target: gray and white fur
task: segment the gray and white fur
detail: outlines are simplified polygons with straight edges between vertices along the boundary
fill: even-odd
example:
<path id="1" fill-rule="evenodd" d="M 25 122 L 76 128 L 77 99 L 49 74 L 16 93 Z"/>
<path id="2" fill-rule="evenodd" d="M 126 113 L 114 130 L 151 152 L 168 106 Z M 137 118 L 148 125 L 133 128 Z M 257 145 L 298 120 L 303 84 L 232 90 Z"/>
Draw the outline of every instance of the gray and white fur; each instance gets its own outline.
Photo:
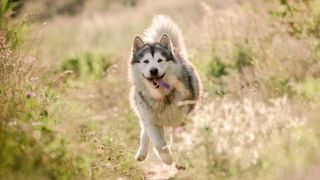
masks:
<path id="1" fill-rule="evenodd" d="M 150 141 L 150 138 L 161 160 L 168 165 L 172 164 L 172 159 L 170 147 L 165 140 L 165 128 L 176 127 L 186 124 L 187 119 L 187 115 L 193 110 L 201 92 L 201 85 L 199 77 L 193 66 L 188 59 L 183 37 L 179 28 L 168 16 L 159 15 L 154 17 L 152 24 L 149 28 L 145 30 L 143 38 L 136 36 L 133 43 L 131 56 L 129 60 L 129 79 L 131 83 L 130 100 L 132 107 L 140 119 L 141 127 L 141 137 L 139 149 L 135 157 L 138 161 L 142 161 L 147 158 Z"/>

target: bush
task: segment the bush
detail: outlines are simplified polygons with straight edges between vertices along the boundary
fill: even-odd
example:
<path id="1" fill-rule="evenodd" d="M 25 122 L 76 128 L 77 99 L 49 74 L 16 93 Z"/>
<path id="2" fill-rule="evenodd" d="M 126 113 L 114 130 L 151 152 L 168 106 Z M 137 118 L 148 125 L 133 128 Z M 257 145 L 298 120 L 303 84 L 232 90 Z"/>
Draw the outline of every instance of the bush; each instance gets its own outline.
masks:
<path id="1" fill-rule="evenodd" d="M 89 52 L 75 57 L 69 58 L 63 61 L 62 66 L 62 70 L 65 71 L 72 71 L 74 79 L 79 79 L 77 78 L 85 79 L 89 78 L 96 79 L 101 79 L 105 74 L 108 69 L 111 65 L 111 61 L 109 56 L 106 56 L 100 53 L 97 53 Z"/>
<path id="2" fill-rule="evenodd" d="M 5 15 L 9 8 L 6 9 L 2 6 L 0 21 L 1 26 L 0 29 L 0 148 L 0 177 L 7 177 L 10 179 L 28 179 L 28 177 L 35 177 L 57 179 L 69 179 L 73 177 L 83 176 L 83 171 L 86 167 L 85 159 L 81 156 L 76 154 L 71 154 L 68 149 L 68 145 L 65 141 L 49 124 L 51 120 L 51 116 L 47 111 L 49 104 L 52 99 L 47 95 L 47 91 L 40 80 L 36 77 L 38 73 L 35 66 L 33 58 L 18 52 L 18 49 L 14 50 L 11 48 L 17 48 L 21 40 L 13 37 L 11 32 L 16 32 L 20 29 L 15 29 L 7 23 L 10 17 Z M 14 7 L 10 4 L 6 4 L 6 7 Z M 2 5 L 8 2 L 3 0 Z"/>
<path id="3" fill-rule="evenodd" d="M 228 65 L 222 62 L 218 56 L 214 55 L 212 55 L 212 58 L 210 62 L 209 61 L 209 66 L 208 73 L 209 75 L 217 78 L 224 76 L 228 74 L 227 71 L 227 69 Z"/>
<path id="4" fill-rule="evenodd" d="M 234 58 L 235 61 L 233 66 L 240 72 L 245 66 L 249 66 L 253 65 L 253 61 L 252 54 L 247 46 L 247 44 L 239 46 L 235 49 Z"/>
<path id="5" fill-rule="evenodd" d="M 223 57 L 222 55 L 215 52 L 215 51 L 207 58 L 208 60 L 206 70 L 208 76 L 211 81 L 215 94 L 222 96 L 226 95 L 230 91 L 228 86 L 229 86 L 230 77 L 236 75 L 246 76 L 245 72 L 243 69 L 246 67 L 252 66 L 253 68 L 253 56 L 247 43 L 243 44 L 245 45 L 236 45 L 233 49 L 233 55 L 231 60 L 227 59 L 223 59 L 219 56 L 221 55 Z"/>

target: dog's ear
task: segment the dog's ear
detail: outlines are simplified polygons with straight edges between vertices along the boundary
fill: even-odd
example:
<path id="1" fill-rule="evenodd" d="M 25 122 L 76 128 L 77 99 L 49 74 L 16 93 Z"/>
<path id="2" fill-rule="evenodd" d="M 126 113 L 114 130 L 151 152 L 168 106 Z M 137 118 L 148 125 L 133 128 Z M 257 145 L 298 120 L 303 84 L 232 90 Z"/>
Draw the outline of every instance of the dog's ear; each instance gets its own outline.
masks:
<path id="1" fill-rule="evenodd" d="M 133 45 L 132 48 L 133 53 L 137 52 L 138 50 L 144 46 L 144 43 L 142 39 L 138 36 L 137 35 L 134 39 Z"/>
<path id="2" fill-rule="evenodd" d="M 171 49 L 171 41 L 168 35 L 167 34 L 163 34 L 160 38 L 159 43 L 160 44 L 165 47 L 169 49 L 170 51 Z"/>

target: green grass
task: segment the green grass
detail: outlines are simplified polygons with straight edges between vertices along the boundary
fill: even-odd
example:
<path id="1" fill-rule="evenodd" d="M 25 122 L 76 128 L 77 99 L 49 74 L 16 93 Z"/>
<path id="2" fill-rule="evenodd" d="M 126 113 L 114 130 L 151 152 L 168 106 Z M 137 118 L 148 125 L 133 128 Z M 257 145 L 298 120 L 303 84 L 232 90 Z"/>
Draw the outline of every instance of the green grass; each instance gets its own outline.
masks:
<path id="1" fill-rule="evenodd" d="M 128 121 L 128 119 L 116 119 L 102 118 L 96 112 L 86 109 L 84 104 L 78 105 L 79 102 L 73 102 L 64 97 L 60 97 L 52 106 L 49 112 L 53 112 L 54 121 L 55 123 L 51 125 L 68 141 L 72 152 L 76 152 L 85 157 L 86 169 L 87 173 L 85 177 L 102 179 L 107 178 L 126 177 L 131 179 L 141 177 L 142 173 L 139 167 L 133 158 L 132 144 L 124 142 L 131 141 L 124 135 L 138 135 L 138 131 L 132 131 L 128 134 L 124 128 L 132 126 L 134 119 Z M 64 117 L 68 117 L 68 119 L 61 119 L 62 113 Z M 114 133 L 115 128 L 118 132 Z M 120 127 L 118 123 L 122 123 Z"/>
<path id="2" fill-rule="evenodd" d="M 64 71 L 71 71 L 70 73 L 72 74 L 73 78 L 78 79 L 87 79 L 85 78 L 91 79 L 89 78 L 96 79 L 100 79 L 104 76 L 105 76 L 108 69 L 112 64 L 110 58 L 110 54 L 109 57 L 99 53 L 98 53 L 89 52 L 82 55 L 79 55 L 75 57 L 67 58 L 67 59 L 63 61 L 61 70 Z"/>
<path id="3" fill-rule="evenodd" d="M 298 83 L 294 85 L 294 88 L 297 94 L 302 96 L 304 98 L 311 101 L 319 101 L 320 99 L 320 93 L 319 95 L 320 89 L 320 82 L 319 78 L 308 77 L 305 81 Z"/>

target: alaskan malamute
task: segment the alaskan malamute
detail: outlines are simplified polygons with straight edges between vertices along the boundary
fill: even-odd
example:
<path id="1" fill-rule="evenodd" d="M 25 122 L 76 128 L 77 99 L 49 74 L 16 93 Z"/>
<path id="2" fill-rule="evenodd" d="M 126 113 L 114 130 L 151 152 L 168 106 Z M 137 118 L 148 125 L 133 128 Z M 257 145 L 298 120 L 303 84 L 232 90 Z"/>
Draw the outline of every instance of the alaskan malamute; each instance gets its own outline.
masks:
<path id="1" fill-rule="evenodd" d="M 188 60 L 182 34 L 178 26 L 167 16 L 159 15 L 154 17 L 152 25 L 144 31 L 144 37 L 135 36 L 132 48 L 132 53 L 129 62 L 129 74 L 132 85 L 130 95 L 131 105 L 140 119 L 141 125 L 141 135 L 140 146 L 135 157 L 137 161 L 142 161 L 147 158 L 149 145 L 151 140 L 161 160 L 168 165 L 172 164 L 172 159 L 170 147 L 165 139 L 164 131 L 166 127 L 177 127 L 183 125 L 187 119 L 186 115 L 194 109 L 195 103 L 199 98 L 201 90 L 201 85 L 199 77 L 193 66 Z"/>

